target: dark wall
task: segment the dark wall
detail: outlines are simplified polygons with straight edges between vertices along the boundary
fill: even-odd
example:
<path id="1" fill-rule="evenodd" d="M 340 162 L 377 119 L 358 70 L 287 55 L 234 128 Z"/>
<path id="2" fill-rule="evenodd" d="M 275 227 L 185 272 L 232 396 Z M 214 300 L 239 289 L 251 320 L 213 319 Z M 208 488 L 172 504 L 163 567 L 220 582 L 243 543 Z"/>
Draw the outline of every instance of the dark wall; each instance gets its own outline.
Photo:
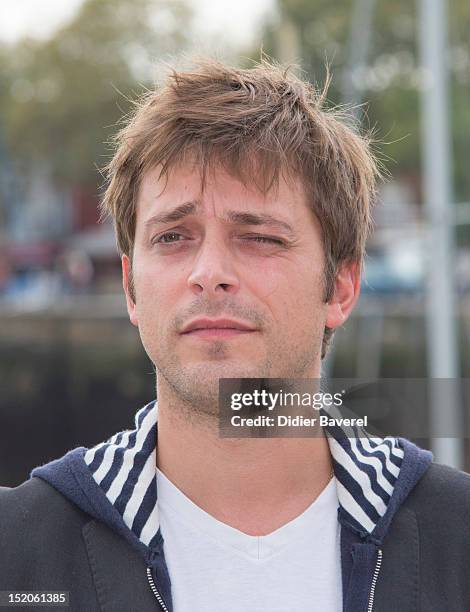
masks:
<path id="1" fill-rule="evenodd" d="M 155 379 L 153 366 L 142 349 L 137 332 L 125 318 L 105 319 L 92 318 L 80 320 L 56 317 L 21 317 L 0 321 L 1 332 L 0 355 L 0 486 L 15 486 L 29 477 L 32 468 L 63 455 L 69 450 L 78 446 L 91 446 L 106 439 L 118 431 L 133 428 L 133 417 L 138 408 L 155 398 Z"/>

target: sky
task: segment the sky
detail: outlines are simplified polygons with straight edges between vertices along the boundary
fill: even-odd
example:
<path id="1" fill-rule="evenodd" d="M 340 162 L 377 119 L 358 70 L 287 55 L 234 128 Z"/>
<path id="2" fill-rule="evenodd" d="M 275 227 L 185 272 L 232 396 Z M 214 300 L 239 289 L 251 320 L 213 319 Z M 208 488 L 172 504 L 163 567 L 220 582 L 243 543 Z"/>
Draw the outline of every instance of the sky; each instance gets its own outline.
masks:
<path id="1" fill-rule="evenodd" d="M 1 0 L 0 9 L 0 39 L 5 41 L 12 42 L 25 35 L 31 35 L 36 37 L 45 38 L 66 21 L 71 19 L 84 0 Z M 219 34 L 224 33 L 233 43 L 244 44 L 250 41 L 263 15 L 274 6 L 276 0 L 189 0 L 193 7 L 196 14 L 196 24 L 200 33 Z"/>

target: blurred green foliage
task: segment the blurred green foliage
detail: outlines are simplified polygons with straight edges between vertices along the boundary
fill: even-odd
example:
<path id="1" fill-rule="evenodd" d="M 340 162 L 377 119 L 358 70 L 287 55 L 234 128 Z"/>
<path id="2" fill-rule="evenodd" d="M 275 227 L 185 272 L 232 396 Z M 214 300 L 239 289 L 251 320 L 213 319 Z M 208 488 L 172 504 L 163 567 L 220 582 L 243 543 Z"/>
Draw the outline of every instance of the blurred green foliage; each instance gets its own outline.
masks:
<path id="1" fill-rule="evenodd" d="M 419 70 L 418 13 L 419 3 L 400 0 L 389 2 L 375 0 L 372 5 L 370 40 L 366 69 L 357 83 L 364 106 L 361 115 L 366 128 L 375 130 L 377 138 L 382 141 L 381 156 L 393 176 L 404 174 L 418 182 L 420 169 L 420 88 L 423 73 Z M 325 78 L 325 63 L 329 64 L 333 78 L 329 91 L 329 99 L 333 104 L 348 103 L 344 85 L 353 51 L 351 31 L 354 9 L 358 2 L 354 0 L 278 0 L 278 14 L 265 25 L 262 35 L 265 53 L 282 60 L 281 30 L 289 23 L 296 33 L 296 58 L 311 80 L 321 86 Z M 470 174 L 467 169 L 470 155 L 470 4 L 467 0 L 452 0 L 447 3 L 449 54 L 449 102 L 454 158 L 454 191 L 456 201 L 470 201 Z M 366 31 L 362 29 L 359 36 L 366 36 Z"/>
<path id="2" fill-rule="evenodd" d="M 87 0 L 72 21 L 58 31 L 48 40 L 23 39 L 14 45 L 0 48 L 0 107 L 10 156 L 26 164 L 47 162 L 51 174 L 59 184 L 83 184 L 91 186 L 102 183 L 96 166 L 103 167 L 109 153 L 105 143 L 116 130 L 116 123 L 130 108 L 130 102 L 145 86 L 152 83 L 155 60 L 185 48 L 189 41 L 191 11 L 184 1 L 164 0 Z"/>
<path id="3" fill-rule="evenodd" d="M 117 122 L 131 107 L 130 100 L 153 82 L 156 61 L 191 48 L 193 33 L 191 3 L 187 0 L 85 0 L 76 17 L 47 40 L 24 39 L 13 45 L 0 45 L 0 121 L 11 158 L 26 164 L 46 162 L 53 177 L 60 184 L 79 184 L 93 187 L 102 182 L 97 167 L 102 167 L 111 153 L 105 143 L 117 129 Z M 375 0 L 371 17 L 371 37 L 366 69 L 356 82 L 364 105 L 361 112 L 364 126 L 374 130 L 381 144 L 379 154 L 393 176 L 406 175 L 416 186 L 419 199 L 420 149 L 420 77 L 417 35 L 417 3 L 398 0 L 387 2 Z M 276 16 L 267 17 L 256 45 L 242 54 L 240 61 L 249 64 L 243 57 L 259 58 L 261 45 L 266 54 L 280 59 L 281 33 L 287 21 L 295 29 L 297 41 L 297 57 L 310 80 L 321 86 L 325 78 L 325 61 L 329 63 L 333 77 L 328 96 L 332 104 L 349 102 L 344 89 L 351 55 L 351 26 L 356 0 L 277 0 Z M 449 26 L 450 108 L 454 158 L 454 189 L 456 201 L 470 201 L 470 174 L 467 169 L 470 150 L 470 5 L 467 0 L 448 1 Z"/>

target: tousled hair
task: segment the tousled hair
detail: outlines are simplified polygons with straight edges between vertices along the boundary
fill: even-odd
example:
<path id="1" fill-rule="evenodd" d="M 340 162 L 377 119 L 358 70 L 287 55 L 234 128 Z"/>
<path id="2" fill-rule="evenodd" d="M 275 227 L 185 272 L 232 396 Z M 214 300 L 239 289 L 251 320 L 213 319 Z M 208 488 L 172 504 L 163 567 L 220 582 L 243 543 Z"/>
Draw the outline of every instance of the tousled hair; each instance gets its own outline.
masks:
<path id="1" fill-rule="evenodd" d="M 333 297 L 335 276 L 341 264 L 357 262 L 362 269 L 366 240 L 372 226 L 371 207 L 375 200 L 378 168 L 371 150 L 369 137 L 358 133 L 344 111 L 325 107 L 329 76 L 321 92 L 288 69 L 265 58 L 249 69 L 230 67 L 214 59 L 204 58 L 196 61 L 194 68 L 183 71 L 172 70 L 161 85 L 145 93 L 136 101 L 134 109 L 114 138 L 115 154 L 105 169 L 107 184 L 101 204 L 102 216 L 111 215 L 114 222 L 119 252 L 132 259 L 136 219 L 136 205 L 141 179 L 147 171 L 159 166 L 163 177 L 167 177 L 171 169 L 190 160 L 199 169 L 203 187 L 209 171 L 221 168 L 247 185 L 254 187 L 265 193 L 278 186 L 280 178 L 300 178 L 310 207 L 321 227 L 325 259 L 324 282 L 324 299 L 326 303 Z M 321 358 L 325 356 L 334 330 L 325 327 Z"/>

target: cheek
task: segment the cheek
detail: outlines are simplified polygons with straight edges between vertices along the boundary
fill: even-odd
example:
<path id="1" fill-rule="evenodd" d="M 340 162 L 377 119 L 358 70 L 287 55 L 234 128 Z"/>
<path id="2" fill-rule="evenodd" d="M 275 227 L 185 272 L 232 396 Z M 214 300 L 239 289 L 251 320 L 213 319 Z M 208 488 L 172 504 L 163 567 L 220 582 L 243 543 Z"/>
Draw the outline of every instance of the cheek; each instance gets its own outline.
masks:
<path id="1" fill-rule="evenodd" d="M 311 256 L 304 253 L 287 253 L 287 254 L 275 257 L 260 258 L 245 265 L 241 269 L 241 277 L 250 288 L 254 288 L 258 297 L 271 296 L 281 299 L 296 300 L 298 295 L 302 293 L 315 292 L 319 270 L 313 265 Z"/>
<path id="2" fill-rule="evenodd" d="M 317 304 L 323 296 L 323 272 L 320 267 L 312 264 L 312 259 L 300 258 L 296 260 L 271 260 L 263 266 L 251 268 L 249 273 L 252 285 L 257 288 L 258 296 L 261 292 L 287 302 L 309 301 Z"/>
<path id="3" fill-rule="evenodd" d="M 323 270 L 313 267 L 311 261 L 299 263 L 283 273 L 278 273 L 274 276 L 272 285 L 274 289 L 269 300 L 271 309 L 278 320 L 289 321 L 289 327 L 301 327 L 306 330 L 319 324 L 319 320 L 326 317 L 327 306 L 324 302 L 324 287 Z"/>
<path id="4" fill-rule="evenodd" d="M 245 266 L 240 274 L 241 286 L 245 285 L 251 293 L 261 299 L 268 299 L 271 297 L 276 298 L 284 293 L 286 285 L 289 276 L 286 272 L 284 262 L 272 259 L 258 262 L 258 265 Z"/>
<path id="5" fill-rule="evenodd" d="M 144 266 L 136 267 L 136 271 L 134 275 L 134 282 L 136 297 L 136 308 L 139 319 L 139 325 L 145 327 L 147 322 L 151 322 L 153 328 L 155 328 L 155 322 L 160 321 L 165 310 L 165 304 L 171 303 L 171 296 L 167 297 L 171 287 L 166 278 L 162 275 L 155 271 L 151 274 L 147 272 Z"/>

